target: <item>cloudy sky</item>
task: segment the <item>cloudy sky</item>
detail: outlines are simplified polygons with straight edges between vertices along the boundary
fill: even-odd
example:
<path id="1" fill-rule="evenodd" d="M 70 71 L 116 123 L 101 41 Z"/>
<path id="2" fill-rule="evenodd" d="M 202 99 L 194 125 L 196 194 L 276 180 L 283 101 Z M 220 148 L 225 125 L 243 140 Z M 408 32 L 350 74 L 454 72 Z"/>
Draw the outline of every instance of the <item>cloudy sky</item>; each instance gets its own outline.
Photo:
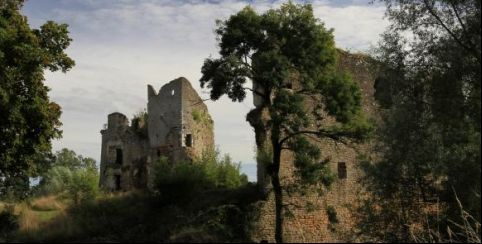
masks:
<path id="1" fill-rule="evenodd" d="M 178 77 L 183 76 L 189 79 L 202 98 L 208 98 L 208 90 L 202 90 L 199 85 L 200 69 L 205 58 L 218 56 L 214 32 L 216 19 L 224 19 L 249 4 L 260 12 L 279 6 L 282 1 L 220 1 L 216 0 L 200 1 L 193 0 L 179 1 L 72 0 L 31 0 L 26 2 L 22 11 L 27 17 L 32 27 L 37 28 L 48 19 L 61 23 L 67 23 L 73 41 L 67 52 L 76 62 L 76 66 L 68 73 L 46 73 L 46 83 L 51 89 L 50 98 L 62 106 L 63 139 L 54 142 L 54 151 L 66 147 L 72 149 L 80 154 L 100 160 L 101 139 L 100 130 L 107 121 L 107 114 L 117 111 L 130 117 L 147 106 L 147 84 L 152 84 L 157 90 L 164 84 Z M 384 17 L 384 6 L 378 3 L 370 4 L 370 0 L 334 0 L 332 1 L 309 1 L 313 6 L 316 17 L 323 21 L 328 28 L 334 28 L 335 38 L 338 47 L 354 52 L 365 52 L 375 45 L 381 33 L 388 24 Z M 250 95 L 243 103 L 234 103 L 224 98 L 214 102 L 206 102 L 215 124 L 215 140 L 221 151 L 230 154 L 235 161 L 242 161 L 242 170 L 249 175 L 250 180 L 255 180 L 256 171 L 254 155 L 254 131 L 245 120 L 245 115 L 253 107 Z"/>

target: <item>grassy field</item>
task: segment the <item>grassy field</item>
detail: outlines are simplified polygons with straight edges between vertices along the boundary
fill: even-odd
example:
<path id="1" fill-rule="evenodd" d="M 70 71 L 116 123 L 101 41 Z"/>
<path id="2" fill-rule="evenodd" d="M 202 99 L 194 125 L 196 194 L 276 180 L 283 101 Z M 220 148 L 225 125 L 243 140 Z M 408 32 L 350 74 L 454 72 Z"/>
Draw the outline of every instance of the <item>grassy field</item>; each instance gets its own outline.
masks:
<path id="1" fill-rule="evenodd" d="M 200 193 L 196 196 L 164 199 L 158 196 L 152 196 L 143 192 L 131 192 L 112 194 L 101 194 L 96 200 L 77 205 L 71 201 L 54 196 L 42 197 L 15 204 L 15 214 L 19 216 L 19 229 L 13 236 L 13 241 L 24 242 L 143 242 L 151 241 L 160 242 L 243 242 L 250 241 L 248 235 L 250 224 L 254 218 L 254 209 L 259 198 L 255 186 L 249 185 L 235 190 L 212 190 Z M 0 203 L 0 210 L 5 207 L 5 203 Z"/>

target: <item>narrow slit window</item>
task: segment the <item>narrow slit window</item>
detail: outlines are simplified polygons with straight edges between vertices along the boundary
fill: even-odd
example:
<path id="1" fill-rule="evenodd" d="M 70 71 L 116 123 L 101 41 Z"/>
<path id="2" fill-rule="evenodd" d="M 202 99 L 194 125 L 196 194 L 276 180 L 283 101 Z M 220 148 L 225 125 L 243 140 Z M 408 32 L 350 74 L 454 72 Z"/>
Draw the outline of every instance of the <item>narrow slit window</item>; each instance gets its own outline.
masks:
<path id="1" fill-rule="evenodd" d="M 192 134 L 186 134 L 185 141 L 186 148 L 187 147 L 192 147 L 193 141 Z"/>
<path id="2" fill-rule="evenodd" d="M 338 178 L 341 179 L 346 179 L 347 177 L 347 172 L 346 163 L 344 162 L 338 162 Z"/>
<path id="3" fill-rule="evenodd" d="M 115 163 L 121 165 L 122 165 L 123 159 L 123 154 L 122 149 L 118 148 L 116 150 L 116 158 Z"/>
<path id="4" fill-rule="evenodd" d="M 115 175 L 115 191 L 117 191 L 121 189 L 121 176 L 119 175 Z"/>

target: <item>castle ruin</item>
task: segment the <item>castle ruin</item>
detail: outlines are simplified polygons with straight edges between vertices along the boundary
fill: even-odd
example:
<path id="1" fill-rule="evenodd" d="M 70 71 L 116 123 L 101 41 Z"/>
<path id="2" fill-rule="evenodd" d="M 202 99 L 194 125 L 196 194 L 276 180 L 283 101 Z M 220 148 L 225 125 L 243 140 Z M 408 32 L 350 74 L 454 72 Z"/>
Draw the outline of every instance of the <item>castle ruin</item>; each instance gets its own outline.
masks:
<path id="1" fill-rule="evenodd" d="M 147 108 L 147 113 L 138 118 L 133 119 L 131 124 L 126 116 L 118 112 L 108 114 L 108 123 L 101 132 L 102 140 L 100 171 L 100 186 L 104 189 L 114 191 L 136 189 L 150 187 L 150 171 L 152 164 L 161 157 L 167 157 L 170 162 L 191 161 L 200 157 L 205 150 L 212 149 L 214 145 L 213 122 L 209 114 L 207 107 L 186 78 L 180 77 L 163 86 L 157 93 L 150 84 L 147 88 L 148 101 Z"/>
<path id="2" fill-rule="evenodd" d="M 182 160 L 192 160 L 201 155 L 203 151 L 214 146 L 213 123 L 206 106 L 187 80 L 181 77 L 163 86 L 158 93 L 148 84 L 147 120 L 133 120 L 130 126 L 126 116 L 120 113 L 109 114 L 107 127 L 102 132 L 102 144 L 100 174 L 100 185 L 106 190 L 126 190 L 149 187 L 149 178 L 151 164 L 162 156 L 168 157 L 171 163 Z M 284 220 L 284 239 L 288 242 L 335 242 L 353 240 L 348 234 L 353 232 L 355 215 L 354 210 L 360 202 L 360 198 L 364 193 L 359 184 L 361 173 L 357 167 L 358 161 L 358 151 L 368 151 L 370 144 L 340 144 L 328 139 L 311 141 L 320 147 L 323 157 L 330 159 L 329 165 L 336 178 L 331 187 L 320 195 L 317 191 L 285 195 L 284 200 L 287 206 L 299 206 L 288 210 L 292 216 Z M 374 120 L 377 108 L 374 98 L 374 82 L 379 72 L 376 63 L 366 55 L 352 54 L 339 50 L 338 69 L 349 73 L 360 86 L 362 93 L 362 105 L 364 112 Z M 275 212 L 274 195 L 270 190 L 270 181 L 265 171 L 265 165 L 258 161 L 257 184 L 266 193 L 266 199 L 258 202 L 256 210 L 259 217 L 254 224 L 251 233 L 252 241 L 259 242 L 265 240 L 274 243 Z M 267 141 L 270 132 L 267 128 L 268 112 L 262 105 L 262 98 L 253 93 L 253 102 L 255 107 L 247 116 L 248 121 L 254 129 L 258 150 L 262 150 Z M 294 154 L 286 150 L 282 152 L 280 174 L 283 185 L 293 184 L 297 181 L 293 164 Z M 263 87 L 253 84 L 253 90 L 262 91 Z M 327 123 L 331 123 L 328 118 Z"/>
<path id="3" fill-rule="evenodd" d="M 356 144 L 352 143 L 342 144 L 329 139 L 318 140 L 306 137 L 321 149 L 322 159 L 329 159 L 329 166 L 336 179 L 329 188 L 322 191 L 320 186 L 316 186 L 305 192 L 295 192 L 288 194 L 285 190 L 283 199 L 285 206 L 285 213 L 289 212 L 289 217 L 284 218 L 283 236 L 285 241 L 298 243 L 303 242 L 346 242 L 355 241 L 351 235 L 354 231 L 356 211 L 361 198 L 365 194 L 360 186 L 361 172 L 357 166 L 359 162 L 359 152 L 369 152 L 370 143 Z M 378 66 L 371 57 L 361 54 L 352 54 L 338 49 L 337 69 L 349 73 L 352 79 L 359 84 L 362 94 L 362 110 L 372 119 L 376 119 L 377 106 L 374 97 L 374 83 L 378 75 Z M 267 193 L 266 200 L 261 201 L 257 210 L 259 217 L 254 226 L 252 233 L 252 241 L 257 242 L 264 240 L 275 243 L 275 201 L 269 177 L 266 173 L 265 166 L 258 162 L 257 183 L 261 189 Z M 256 142 L 259 151 L 269 144 L 270 133 L 268 129 L 269 114 L 266 107 L 262 107 L 262 98 L 253 93 L 253 100 L 255 107 L 247 116 L 247 120 L 255 130 Z M 286 186 L 298 183 L 295 172 L 293 151 L 283 150 L 281 154 L 280 175 L 281 185 Z M 335 121 L 331 118 L 326 118 L 322 125 L 330 125 Z M 262 92 L 263 88 L 254 83 L 253 89 Z M 305 106 L 310 109 L 314 105 L 307 102 Z M 297 84 L 291 84 L 287 89 Z"/>

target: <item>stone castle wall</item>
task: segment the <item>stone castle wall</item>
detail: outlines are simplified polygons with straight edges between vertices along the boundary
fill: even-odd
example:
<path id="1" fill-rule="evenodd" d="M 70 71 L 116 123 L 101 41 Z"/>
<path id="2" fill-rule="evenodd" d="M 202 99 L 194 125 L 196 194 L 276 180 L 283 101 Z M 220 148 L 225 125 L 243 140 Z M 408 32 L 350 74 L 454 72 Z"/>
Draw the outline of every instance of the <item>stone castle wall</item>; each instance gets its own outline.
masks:
<path id="1" fill-rule="evenodd" d="M 320 192 L 321 186 L 315 186 L 309 189 L 306 195 L 298 193 L 284 194 L 284 203 L 288 204 L 289 214 L 285 215 L 284 224 L 284 241 L 289 242 L 329 242 L 348 241 L 352 240 L 351 234 L 355 228 L 353 218 L 351 213 L 356 206 L 359 194 L 363 194 L 358 182 L 361 174 L 357 166 L 357 150 L 365 151 L 371 146 L 367 144 L 359 145 L 346 145 L 326 139 L 319 141 L 311 141 L 320 147 L 322 158 L 330 158 L 329 166 L 336 179 L 329 189 Z M 350 73 L 352 78 L 358 83 L 361 89 L 363 110 L 370 116 L 375 114 L 376 106 L 373 97 L 374 92 L 373 85 L 378 72 L 372 60 L 363 55 L 351 54 L 339 51 L 338 68 Z M 274 243 L 275 220 L 274 193 L 269 193 L 266 201 L 261 202 L 259 208 L 259 218 L 252 233 L 253 241 L 267 240 Z M 296 180 L 293 163 L 294 158 L 291 152 L 283 150 L 281 157 L 281 165 L 280 174 L 282 184 L 286 186 Z M 258 165 L 258 181 L 269 188 L 269 180 L 260 171 L 261 165 Z"/>
<path id="2" fill-rule="evenodd" d="M 152 164 L 162 156 L 167 157 L 170 162 L 174 163 L 183 160 L 193 160 L 202 156 L 202 152 L 212 148 L 214 144 L 214 139 L 212 121 L 206 106 L 186 78 L 181 77 L 165 84 L 158 93 L 148 84 L 147 123 L 139 124 L 136 129 L 133 125 L 129 126 L 129 121 L 126 116 L 118 112 L 110 114 L 108 118 L 107 128 L 101 131 L 102 138 L 100 184 L 104 189 L 115 190 L 126 190 L 149 187 L 152 181 L 151 172 Z M 138 131 L 147 131 L 142 134 Z"/>

